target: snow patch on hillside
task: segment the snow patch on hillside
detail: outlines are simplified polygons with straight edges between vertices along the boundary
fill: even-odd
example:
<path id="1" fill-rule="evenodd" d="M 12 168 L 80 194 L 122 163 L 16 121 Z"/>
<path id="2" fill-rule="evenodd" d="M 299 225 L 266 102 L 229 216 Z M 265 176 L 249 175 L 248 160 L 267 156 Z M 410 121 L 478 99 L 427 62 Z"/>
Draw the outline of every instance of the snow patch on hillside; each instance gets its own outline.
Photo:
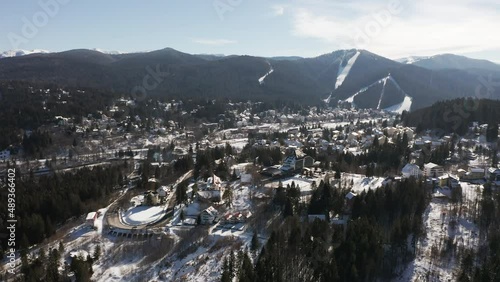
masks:
<path id="1" fill-rule="evenodd" d="M 267 76 L 271 74 L 274 70 L 271 64 L 268 61 L 268 63 L 270 70 L 263 76 L 258 79 L 259 84 L 262 85 L 264 82 Z"/>
<path id="2" fill-rule="evenodd" d="M 390 75 L 390 73 L 388 77 L 384 78 L 383 83 L 383 85 L 380 97 L 378 103 L 377 108 L 379 111 L 381 104 L 385 91 L 385 89 L 387 82 L 388 78 L 389 80 Z"/>
<path id="3" fill-rule="evenodd" d="M 331 95 L 332 97 L 331 93 L 328 97 L 328 98 L 322 100 L 327 104 L 329 104 L 331 100 Z"/>
<path id="4" fill-rule="evenodd" d="M 401 59 L 396 59 L 397 62 L 405 64 L 412 64 L 419 61 L 427 59 L 432 58 L 432 55 L 431 57 L 427 56 L 409 56 L 411 57 L 399 58 Z"/>
<path id="5" fill-rule="evenodd" d="M 346 102 L 353 103 L 355 97 L 360 94 L 366 91 L 370 88 L 376 85 L 384 82 L 387 78 L 388 77 L 385 77 L 367 86 L 362 88 L 357 92 L 348 98 L 343 101 Z"/>
<path id="6" fill-rule="evenodd" d="M 335 89 L 336 89 L 342 85 L 349 73 L 352 67 L 356 61 L 360 54 L 360 53 L 358 50 L 355 55 L 349 59 L 345 67 L 342 67 L 342 65 L 339 66 L 339 69 L 336 82 L 335 85 Z"/>
<path id="7" fill-rule="evenodd" d="M 406 93 L 400 86 L 394 78 L 389 74 L 388 78 L 390 79 L 390 80 L 398 89 L 400 91 L 405 95 L 403 102 L 392 106 L 385 109 L 387 111 L 399 113 L 401 113 L 404 111 L 410 111 L 412 103 L 413 98 Z"/>
<path id="8" fill-rule="evenodd" d="M 405 95 L 403 102 L 393 105 L 384 109 L 386 111 L 398 113 L 402 113 L 404 111 L 409 111 L 412 105 L 413 98 L 406 93 L 400 86 L 394 78 L 389 74 L 387 76 L 367 86 L 362 88 L 357 92 L 351 96 L 344 100 L 344 102 L 348 102 L 354 105 L 354 98 L 358 95 L 366 91 L 370 88 L 378 84 L 383 83 L 383 87 L 378 103 L 377 109 L 380 109 L 381 104 L 385 91 L 385 87 L 388 80 L 393 83 L 395 87 Z"/>
<path id="9" fill-rule="evenodd" d="M 403 102 L 400 103 L 389 107 L 384 109 L 385 111 L 397 113 L 401 114 L 404 111 L 410 111 L 412 104 L 412 97 L 411 97 L 407 95 L 404 98 Z"/>

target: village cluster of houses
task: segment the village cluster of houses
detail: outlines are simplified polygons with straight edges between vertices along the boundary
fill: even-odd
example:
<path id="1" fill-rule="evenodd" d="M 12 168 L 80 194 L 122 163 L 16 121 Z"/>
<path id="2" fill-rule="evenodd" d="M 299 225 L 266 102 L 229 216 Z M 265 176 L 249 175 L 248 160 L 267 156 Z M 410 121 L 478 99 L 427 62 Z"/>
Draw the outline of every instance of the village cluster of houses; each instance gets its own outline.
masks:
<path id="1" fill-rule="evenodd" d="M 200 224 L 213 224 L 217 222 L 228 225 L 242 223 L 246 223 L 248 219 L 253 215 L 250 211 L 227 212 L 224 216 L 220 216 L 218 211 L 212 205 L 202 211 L 200 214 Z"/>
<path id="2" fill-rule="evenodd" d="M 457 186 L 459 181 L 468 182 L 476 182 L 481 183 L 485 181 L 489 181 L 496 186 L 500 186 L 500 168 L 494 167 L 485 168 L 471 167 L 467 171 L 463 169 L 457 169 L 456 174 L 446 173 L 442 166 L 432 163 L 425 163 L 422 171 L 417 165 L 409 163 L 404 166 L 402 170 L 402 177 L 406 178 L 413 177 L 417 178 L 424 177 L 432 180 L 440 186 L 454 187 Z"/>
<path id="3" fill-rule="evenodd" d="M 150 178 L 148 181 L 148 190 L 143 193 L 142 195 L 138 195 L 134 197 L 130 200 L 130 207 L 134 207 L 142 205 L 149 206 L 154 206 L 163 204 L 166 202 L 167 198 L 171 191 L 170 187 L 164 186 L 160 186 L 159 181 L 155 178 Z"/>

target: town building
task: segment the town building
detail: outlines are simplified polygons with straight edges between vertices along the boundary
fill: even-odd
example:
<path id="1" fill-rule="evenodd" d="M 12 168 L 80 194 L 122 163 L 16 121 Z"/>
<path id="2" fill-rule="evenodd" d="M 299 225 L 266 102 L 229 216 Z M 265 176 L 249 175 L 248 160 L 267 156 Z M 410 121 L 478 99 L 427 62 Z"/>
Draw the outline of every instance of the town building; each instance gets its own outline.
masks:
<path id="1" fill-rule="evenodd" d="M 408 164 L 405 165 L 402 170 L 402 174 L 403 178 L 407 178 L 412 177 L 418 178 L 422 176 L 422 172 L 418 166 L 417 165 L 408 163 Z"/>
<path id="2" fill-rule="evenodd" d="M 212 206 L 209 207 L 201 212 L 200 217 L 200 223 L 203 224 L 211 224 L 218 220 L 218 211 Z"/>
<path id="3" fill-rule="evenodd" d="M 443 167 L 438 165 L 434 163 L 426 163 L 428 164 L 424 164 L 424 176 L 427 177 L 438 177 L 443 175 L 444 174 L 444 170 Z"/>
<path id="4" fill-rule="evenodd" d="M 86 219 L 86 225 L 92 227 L 92 229 L 95 225 L 95 222 L 97 218 L 97 212 L 91 212 L 87 214 Z"/>
<path id="5" fill-rule="evenodd" d="M 314 160 L 312 157 L 308 156 L 301 151 L 296 149 L 291 149 L 293 150 L 290 150 L 288 155 L 283 162 L 281 169 L 282 171 L 287 172 L 296 171 L 306 167 L 312 167 L 314 164 Z"/>

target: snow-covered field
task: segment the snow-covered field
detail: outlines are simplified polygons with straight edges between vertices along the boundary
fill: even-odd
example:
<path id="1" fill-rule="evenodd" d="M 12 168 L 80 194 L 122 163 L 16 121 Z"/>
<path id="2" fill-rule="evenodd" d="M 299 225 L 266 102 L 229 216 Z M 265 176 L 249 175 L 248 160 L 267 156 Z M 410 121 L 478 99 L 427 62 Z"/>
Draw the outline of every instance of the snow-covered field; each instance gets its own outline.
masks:
<path id="1" fill-rule="evenodd" d="M 302 177 L 298 175 L 292 177 L 282 180 L 282 184 L 285 188 L 293 183 L 300 188 L 301 193 L 303 196 L 307 196 L 312 194 L 312 183 L 315 182 L 317 186 L 320 182 L 322 178 L 312 178 L 314 179 Z M 267 184 L 266 187 L 271 188 L 277 188 L 279 184 L 279 181 L 274 181 Z"/>
<path id="2" fill-rule="evenodd" d="M 341 181 L 346 181 L 347 184 L 350 185 L 352 179 L 352 191 L 356 193 L 359 193 L 363 191 L 368 191 L 368 189 L 372 189 L 373 190 L 378 188 L 382 186 L 384 181 L 384 178 L 380 177 L 366 177 L 365 175 L 345 173 L 342 173 Z"/>
<path id="3" fill-rule="evenodd" d="M 224 140 L 224 144 L 227 142 L 232 147 L 236 149 L 236 151 L 240 152 L 248 143 L 248 138 L 237 138 L 239 139 L 234 139 Z"/>

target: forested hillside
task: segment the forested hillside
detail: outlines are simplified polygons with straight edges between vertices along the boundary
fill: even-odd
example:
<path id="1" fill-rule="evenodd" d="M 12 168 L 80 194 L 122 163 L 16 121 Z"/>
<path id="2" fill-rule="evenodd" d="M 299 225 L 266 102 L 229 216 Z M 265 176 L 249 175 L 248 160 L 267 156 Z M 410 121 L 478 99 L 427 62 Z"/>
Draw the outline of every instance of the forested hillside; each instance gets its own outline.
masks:
<path id="1" fill-rule="evenodd" d="M 16 208 L 15 212 L 18 223 L 16 227 L 16 245 L 24 249 L 41 242 L 55 233 L 58 227 L 72 217 L 79 217 L 109 203 L 111 193 L 122 183 L 124 167 L 119 166 L 105 168 L 97 167 L 93 169 L 86 168 L 78 170 L 74 173 L 57 174 L 36 178 L 32 175 L 25 178 L 18 177 L 15 183 L 16 195 Z M 8 189 L 2 189 L 0 193 L 0 217 L 3 223 L 1 227 L 4 231 L 7 223 L 8 202 L 7 197 Z M 5 250 L 7 246 L 7 241 L 2 241 L 2 249 Z"/>
<path id="2" fill-rule="evenodd" d="M 307 222 L 300 221 L 299 216 L 305 208 L 322 214 L 337 213 L 350 208 L 341 200 L 348 190 L 348 184 L 337 179 L 337 186 L 341 184 L 341 189 L 334 189 L 333 185 L 327 182 L 320 182 L 309 204 L 298 203 L 297 193 L 292 192 L 297 189 L 289 186 L 286 192 L 277 190 L 274 201 L 278 206 L 284 201 L 284 223 L 277 230 L 273 230 L 268 241 L 263 248 L 258 258 L 254 269 L 246 265 L 244 259 L 236 261 L 235 256 L 227 257 L 228 265 L 234 265 L 238 267 L 223 268 L 222 281 L 230 281 L 231 277 L 238 276 L 240 281 L 361 281 L 391 280 L 398 266 L 409 261 L 415 256 L 413 244 L 424 232 L 422 217 L 428 201 L 430 191 L 414 180 L 409 180 L 393 185 L 389 185 L 374 191 L 370 190 L 359 195 L 352 205 L 351 220 L 348 225 L 331 225 L 324 221 L 318 220 Z M 248 276 L 254 279 L 243 279 Z"/>
<path id="3" fill-rule="evenodd" d="M 34 54 L 21 57 L 5 58 L 0 61 L 0 80 L 20 80 L 32 82 L 57 83 L 62 86 L 81 87 L 90 87 L 132 94 L 136 88 L 144 89 L 146 94 L 173 98 L 198 97 L 239 98 L 267 101 L 288 99 L 306 104 L 319 104 L 330 95 L 332 105 L 351 96 L 362 89 L 390 75 L 396 80 L 401 89 L 389 85 L 386 90 L 381 106 L 388 107 L 400 103 L 403 97 L 402 90 L 413 98 L 412 110 L 428 106 L 440 100 L 474 96 L 477 85 L 481 82 L 480 78 L 491 76 L 494 81 L 500 77 L 500 73 L 489 69 L 477 69 L 473 72 L 460 69 L 444 69 L 432 70 L 414 65 L 402 64 L 364 50 L 341 50 L 310 58 L 295 58 L 289 59 L 248 56 L 206 56 L 188 54 L 168 48 L 150 52 L 112 55 L 90 50 L 72 50 L 59 53 Z M 364 96 L 362 102 L 358 101 L 360 107 L 377 107 L 382 91 L 374 91 Z M 500 97 L 497 90 L 493 89 L 491 97 Z M 342 73 L 349 63 L 348 71 Z"/>
<path id="4" fill-rule="evenodd" d="M 462 135 L 466 133 L 472 122 L 477 122 L 481 124 L 485 124 L 498 125 L 500 118 L 500 101 L 484 99 L 467 99 L 464 98 L 439 102 L 429 107 L 403 114 L 402 121 L 408 126 L 413 126 L 417 127 L 417 132 L 424 130 L 433 130 L 441 134 L 453 132 Z"/>
<path id="5" fill-rule="evenodd" d="M 0 83 L 0 101 L 2 105 L 2 111 L 0 111 L 0 150 L 4 149 L 11 144 L 20 144 L 23 140 L 23 135 L 25 131 L 35 131 L 42 125 L 48 124 L 56 121 L 55 116 L 61 116 L 81 120 L 81 117 L 90 114 L 94 116 L 99 116 L 99 111 L 104 109 L 112 104 L 113 99 L 119 97 L 118 94 L 112 92 L 86 88 L 74 89 L 76 88 L 67 88 L 65 92 L 59 86 L 49 83 L 32 83 L 16 81 L 6 81 Z M 34 144 L 33 147 L 42 146 L 48 139 L 32 140 Z"/>

